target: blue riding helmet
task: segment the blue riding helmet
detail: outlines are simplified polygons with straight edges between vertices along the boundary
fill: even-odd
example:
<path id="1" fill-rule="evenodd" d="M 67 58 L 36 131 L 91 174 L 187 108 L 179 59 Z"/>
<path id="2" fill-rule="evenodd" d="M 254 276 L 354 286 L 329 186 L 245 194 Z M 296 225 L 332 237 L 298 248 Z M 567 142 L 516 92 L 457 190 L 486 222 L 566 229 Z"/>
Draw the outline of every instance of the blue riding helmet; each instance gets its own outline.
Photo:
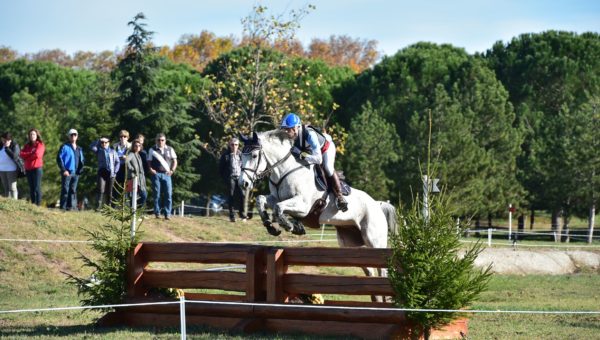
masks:
<path id="1" fill-rule="evenodd" d="M 294 113 L 289 113 L 282 120 L 280 128 L 293 128 L 301 125 L 301 121 L 299 117 L 299 116 Z"/>

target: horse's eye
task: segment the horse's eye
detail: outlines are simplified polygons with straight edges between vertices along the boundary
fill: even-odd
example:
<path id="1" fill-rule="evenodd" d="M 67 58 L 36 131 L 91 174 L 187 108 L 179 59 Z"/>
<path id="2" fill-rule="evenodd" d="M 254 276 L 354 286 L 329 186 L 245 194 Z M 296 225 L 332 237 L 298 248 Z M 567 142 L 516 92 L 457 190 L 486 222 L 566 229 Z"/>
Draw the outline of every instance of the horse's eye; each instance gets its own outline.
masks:
<path id="1" fill-rule="evenodd" d="M 252 156 L 255 160 L 257 157 L 256 153 L 255 155 Z"/>

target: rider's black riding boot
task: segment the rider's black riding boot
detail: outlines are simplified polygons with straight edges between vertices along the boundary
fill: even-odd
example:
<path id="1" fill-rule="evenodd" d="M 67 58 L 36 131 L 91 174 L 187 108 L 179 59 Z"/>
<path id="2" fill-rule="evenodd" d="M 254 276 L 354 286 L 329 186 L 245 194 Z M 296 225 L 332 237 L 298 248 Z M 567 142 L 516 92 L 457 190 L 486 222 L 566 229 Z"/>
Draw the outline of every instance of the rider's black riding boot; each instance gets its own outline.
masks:
<path id="1" fill-rule="evenodd" d="M 337 209 L 342 211 L 345 212 L 348 210 L 348 204 L 343 195 L 341 189 L 340 181 L 338 176 L 336 172 L 334 171 L 333 175 L 329 177 L 329 182 L 332 188 L 333 192 L 336 197 L 336 205 Z"/>

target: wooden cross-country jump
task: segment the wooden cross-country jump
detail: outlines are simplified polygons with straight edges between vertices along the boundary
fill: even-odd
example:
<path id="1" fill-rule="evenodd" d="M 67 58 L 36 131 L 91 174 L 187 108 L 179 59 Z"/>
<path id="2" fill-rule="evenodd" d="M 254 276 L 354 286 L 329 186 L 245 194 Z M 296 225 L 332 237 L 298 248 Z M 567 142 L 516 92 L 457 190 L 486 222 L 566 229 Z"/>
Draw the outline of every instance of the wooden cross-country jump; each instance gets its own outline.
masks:
<path id="1" fill-rule="evenodd" d="M 174 288 L 186 290 L 186 321 L 188 325 L 205 325 L 237 332 L 251 332 L 264 331 L 326 335 L 351 336 L 380 339 L 408 337 L 415 327 L 406 320 L 405 312 L 393 309 L 393 304 L 387 303 L 353 300 L 358 296 L 392 296 L 394 292 L 387 278 L 350 275 L 315 274 L 315 267 L 368 267 L 387 268 L 387 259 L 391 254 L 391 249 L 355 248 L 274 247 L 239 244 L 179 243 L 161 243 L 147 242 L 138 244 L 130 253 L 128 258 L 127 303 L 168 301 L 152 293 L 158 288 Z M 123 308 L 108 314 L 99 321 L 101 325 L 151 326 L 177 327 L 179 323 L 179 305 L 152 305 Z M 337 294 L 336 300 L 325 300 L 324 304 L 307 306 L 291 303 L 298 294 Z M 444 330 L 433 333 L 431 338 L 459 338 L 467 333 L 466 320 L 458 320 Z M 202 264 L 215 264 L 237 268 L 221 271 L 207 270 Z M 235 302 L 235 304 L 223 304 L 218 302 Z"/>

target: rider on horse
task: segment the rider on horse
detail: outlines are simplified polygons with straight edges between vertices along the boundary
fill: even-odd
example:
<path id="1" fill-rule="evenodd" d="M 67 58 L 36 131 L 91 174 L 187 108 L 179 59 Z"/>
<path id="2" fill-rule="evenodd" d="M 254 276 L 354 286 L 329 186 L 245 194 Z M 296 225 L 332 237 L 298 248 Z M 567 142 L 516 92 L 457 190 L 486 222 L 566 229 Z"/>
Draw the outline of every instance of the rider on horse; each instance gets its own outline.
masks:
<path id="1" fill-rule="evenodd" d="M 291 151 L 294 156 L 304 160 L 310 164 L 323 165 L 331 187 L 336 198 L 336 208 L 344 212 L 348 210 L 348 204 L 342 193 L 339 177 L 334 169 L 334 164 L 336 153 L 336 148 L 330 135 L 323 133 L 308 125 L 302 125 L 299 116 L 293 113 L 289 113 L 283 119 L 280 127 L 286 132 L 289 138 L 294 140 L 294 145 Z"/>

